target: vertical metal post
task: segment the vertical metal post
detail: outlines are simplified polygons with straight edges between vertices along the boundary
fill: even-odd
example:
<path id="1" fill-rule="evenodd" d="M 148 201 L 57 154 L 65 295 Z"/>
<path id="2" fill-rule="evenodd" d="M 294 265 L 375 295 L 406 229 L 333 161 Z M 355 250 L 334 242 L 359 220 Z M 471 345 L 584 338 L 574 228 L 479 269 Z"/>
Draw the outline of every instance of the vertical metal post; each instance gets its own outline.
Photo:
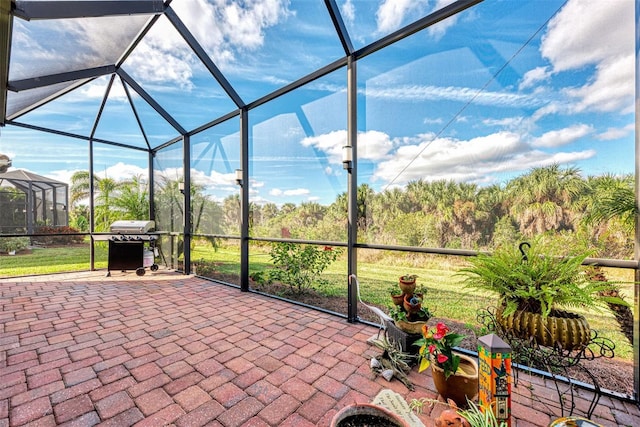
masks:
<path id="1" fill-rule="evenodd" d="M 183 246 L 184 268 L 184 274 L 191 274 L 190 248 L 192 230 L 191 209 L 191 202 L 190 191 L 191 187 L 190 178 L 190 137 L 187 135 L 183 135 L 183 166 L 184 188 L 183 225 Z"/>
<path id="2" fill-rule="evenodd" d="M 155 221 L 155 200 L 154 165 L 154 161 L 155 153 L 152 151 L 148 151 L 148 186 L 149 208 L 149 219 Z"/>
<path id="3" fill-rule="evenodd" d="M 249 290 L 249 139 L 248 110 L 242 107 L 240 119 L 240 137 L 241 143 L 240 158 L 242 174 L 242 180 L 240 192 L 241 205 L 240 254 L 240 275 L 241 291 L 246 292 Z"/>
<path id="4" fill-rule="evenodd" d="M 90 139 L 89 142 L 89 232 L 91 237 L 90 252 L 90 271 L 95 271 L 95 252 L 93 234 L 95 227 L 95 216 L 94 193 L 94 166 L 93 139 Z"/>
<path id="5" fill-rule="evenodd" d="M 347 277 L 357 272 L 357 249 L 355 245 L 357 242 L 357 225 L 358 221 L 357 202 L 357 166 L 358 162 L 357 149 L 357 86 L 356 63 L 354 56 L 352 55 L 348 57 L 347 68 L 347 131 L 348 144 L 352 147 L 352 166 L 348 172 L 347 190 L 348 198 L 348 231 L 347 246 L 348 256 Z M 348 285 L 348 322 L 352 323 L 357 321 L 357 289 L 354 281 L 347 281 Z"/>
<path id="6" fill-rule="evenodd" d="M 640 194 L 640 138 L 639 134 L 640 130 L 640 120 L 638 116 L 640 112 L 640 82 L 639 78 L 640 66 L 640 29 L 638 25 L 638 19 L 640 16 L 640 4 L 635 1 L 635 74 L 636 78 L 635 83 L 635 196 L 636 210 L 639 206 Z M 634 312 L 633 331 L 634 389 L 634 398 L 637 405 L 640 401 L 640 270 L 636 267 L 634 278 Z M 636 262 L 640 262 L 640 215 L 636 215 L 635 222 L 634 259 Z"/>
<path id="7" fill-rule="evenodd" d="M 58 215 L 57 202 L 57 187 L 53 185 L 52 192 L 52 225 L 55 226 L 61 225 L 57 222 L 59 221 Z"/>
<path id="8" fill-rule="evenodd" d="M 65 221 L 66 225 L 71 225 L 69 224 L 70 216 L 69 195 L 69 186 L 65 184 Z"/>

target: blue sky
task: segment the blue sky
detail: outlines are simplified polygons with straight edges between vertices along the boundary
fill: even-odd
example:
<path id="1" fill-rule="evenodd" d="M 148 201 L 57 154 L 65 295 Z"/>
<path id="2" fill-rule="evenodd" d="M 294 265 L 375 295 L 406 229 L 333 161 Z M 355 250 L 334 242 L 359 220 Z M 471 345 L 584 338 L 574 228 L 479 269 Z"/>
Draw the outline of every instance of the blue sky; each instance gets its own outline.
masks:
<path id="1" fill-rule="evenodd" d="M 556 163 L 580 168 L 584 175 L 633 173 L 634 169 L 634 1 L 489 0 L 358 61 L 359 183 L 367 183 L 378 191 L 419 179 L 450 179 L 483 185 L 500 184 L 535 167 Z M 240 3 L 228 0 L 175 0 L 170 4 L 246 103 L 261 97 L 343 56 L 340 46 L 322 1 L 269 0 Z M 296 203 L 312 201 L 330 203 L 347 188 L 339 152 L 346 141 L 346 70 L 341 69 L 281 98 L 250 111 L 252 150 L 250 193 L 253 202 Z M 193 54 L 168 21 L 162 17 L 122 67 L 188 130 L 234 110 L 234 104 Z M 16 21 L 10 79 L 34 77 L 43 71 L 58 73 L 62 57 L 76 68 L 114 63 L 126 42 L 146 21 L 138 17 L 61 21 Z M 13 158 L 13 166 L 67 182 L 73 171 L 88 169 L 86 142 L 7 126 L 0 130 L 0 152 Z M 406 0 L 337 1 L 354 46 L 358 49 L 451 2 Z M 218 200 L 237 192 L 233 170 L 239 167 L 238 119 L 232 120 L 194 137 L 192 178 Z M 108 78 L 100 78 L 16 120 L 88 136 L 107 86 Z M 117 78 L 95 136 L 141 147 L 144 142 L 121 84 Z M 97 144 L 95 173 L 121 179 L 146 172 L 147 154 Z M 134 93 L 133 102 L 153 147 L 179 135 Z M 171 177 L 181 177 L 179 145 L 158 158 L 157 168 Z M 62 34 L 66 41 L 59 45 L 51 41 Z"/>

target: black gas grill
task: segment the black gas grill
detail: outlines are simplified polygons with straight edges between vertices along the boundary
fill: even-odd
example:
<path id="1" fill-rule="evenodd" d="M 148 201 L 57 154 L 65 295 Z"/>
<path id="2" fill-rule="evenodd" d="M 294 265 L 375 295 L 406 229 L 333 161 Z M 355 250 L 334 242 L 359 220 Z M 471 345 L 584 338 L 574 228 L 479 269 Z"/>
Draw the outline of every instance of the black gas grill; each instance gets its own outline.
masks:
<path id="1" fill-rule="evenodd" d="M 109 243 L 108 258 L 107 276 L 110 276 L 111 270 L 118 270 L 123 271 L 130 270 L 134 270 L 139 277 L 145 274 L 145 267 L 149 267 L 152 272 L 158 270 L 158 266 L 155 262 L 156 251 L 155 244 L 157 236 L 149 233 L 155 229 L 155 225 L 154 221 L 131 220 L 121 220 L 113 222 L 110 226 L 110 235 L 106 236 Z"/>

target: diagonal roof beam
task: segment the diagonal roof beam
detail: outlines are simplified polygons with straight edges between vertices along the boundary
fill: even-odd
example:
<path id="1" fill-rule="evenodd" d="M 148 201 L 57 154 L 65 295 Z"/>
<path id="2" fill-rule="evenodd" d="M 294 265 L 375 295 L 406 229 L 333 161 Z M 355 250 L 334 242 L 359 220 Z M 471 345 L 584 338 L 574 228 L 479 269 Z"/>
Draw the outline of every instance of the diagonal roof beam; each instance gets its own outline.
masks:
<path id="1" fill-rule="evenodd" d="M 165 15 L 191 48 L 195 54 L 203 63 L 233 101 L 238 108 L 242 108 L 246 105 L 238 94 L 213 61 L 191 33 L 170 6 L 165 9 Z"/>
<path id="2" fill-rule="evenodd" d="M 160 115 L 182 135 L 187 134 L 187 131 L 165 110 L 130 76 L 121 68 L 117 70 L 117 74 L 134 90 Z"/>
<path id="3" fill-rule="evenodd" d="M 8 82 L 8 90 L 15 92 L 37 88 L 65 82 L 98 77 L 114 73 L 117 69 L 113 64 L 105 66 L 75 71 L 36 77 L 27 79 L 12 81 Z"/>
<path id="4" fill-rule="evenodd" d="M 56 19 L 111 16 L 126 15 L 149 14 L 161 14 L 164 10 L 164 3 L 160 0 L 136 0 L 126 1 L 122 0 L 100 1 L 28 1 L 21 1 L 19 0 L 14 3 L 15 6 L 13 12 L 14 16 L 27 20 Z"/>
<path id="5" fill-rule="evenodd" d="M 12 21 L 11 10 L 11 0 L 0 0 L 0 126 L 4 126 L 5 122 L 7 99 L 7 84 L 9 72 L 9 64 L 11 40 Z"/>
<path id="6" fill-rule="evenodd" d="M 325 0 L 325 4 L 330 15 L 332 21 L 339 37 L 340 41 L 347 56 L 352 54 L 354 50 L 348 31 L 345 25 L 338 7 L 335 0 Z"/>

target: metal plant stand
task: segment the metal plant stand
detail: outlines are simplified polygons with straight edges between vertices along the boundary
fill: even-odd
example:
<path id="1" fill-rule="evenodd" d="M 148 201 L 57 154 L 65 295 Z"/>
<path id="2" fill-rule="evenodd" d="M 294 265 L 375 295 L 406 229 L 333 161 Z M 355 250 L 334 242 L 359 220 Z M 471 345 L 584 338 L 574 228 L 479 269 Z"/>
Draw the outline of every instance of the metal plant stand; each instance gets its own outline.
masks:
<path id="1" fill-rule="evenodd" d="M 615 345 L 611 339 L 599 337 L 597 331 L 591 329 L 591 337 L 587 346 L 578 350 L 566 350 L 557 345 L 552 347 L 538 345 L 534 339 L 524 339 L 516 337 L 511 333 L 503 328 L 496 320 L 496 307 L 490 307 L 486 309 L 478 310 L 477 319 L 487 330 L 499 336 L 512 347 L 512 358 L 515 363 L 548 372 L 553 381 L 558 394 L 561 411 L 561 416 L 572 416 L 576 407 L 574 389 L 579 382 L 570 378 L 569 369 L 578 369 L 586 374 L 591 381 L 594 391 L 589 407 L 586 413 L 587 417 L 591 417 L 599 401 L 601 394 L 601 389 L 597 379 L 583 363 L 598 358 L 613 358 Z M 513 370 L 515 386 L 517 385 L 518 377 L 518 370 Z M 564 398 L 569 392 L 569 399 Z"/>

